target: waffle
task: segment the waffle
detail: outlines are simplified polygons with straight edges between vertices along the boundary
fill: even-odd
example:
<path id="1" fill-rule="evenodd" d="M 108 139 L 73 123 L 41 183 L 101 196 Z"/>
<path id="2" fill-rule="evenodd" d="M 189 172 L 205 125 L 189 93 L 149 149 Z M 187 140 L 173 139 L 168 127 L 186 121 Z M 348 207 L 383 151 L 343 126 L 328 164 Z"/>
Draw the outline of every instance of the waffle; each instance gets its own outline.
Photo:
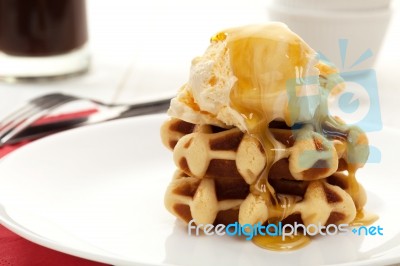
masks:
<path id="1" fill-rule="evenodd" d="M 161 137 L 165 146 L 172 151 L 177 169 L 165 195 L 165 206 L 174 215 L 186 223 L 193 219 L 197 224 L 229 224 L 237 221 L 242 224 L 266 223 L 277 220 L 287 223 L 299 222 L 305 225 L 320 223 L 322 225 L 348 223 L 354 220 L 357 210 L 361 210 L 366 203 L 365 189 L 356 181 L 354 174 L 356 169 L 363 166 L 363 162 L 352 161 L 350 156 L 363 150 L 352 149 L 352 154 L 348 150 L 350 136 L 355 144 L 361 146 L 368 144 L 365 135 L 359 132 L 342 131 L 327 124 L 323 126 L 324 135 L 317 133 L 313 125 L 308 124 L 300 125 L 293 129 L 280 122 L 271 123 L 269 129 L 281 152 L 275 152 L 273 160 L 256 138 L 235 128 L 223 128 L 210 125 L 200 125 L 192 124 L 176 118 L 172 118 L 163 124 L 161 131 Z M 306 163 L 302 156 L 309 156 Z"/>

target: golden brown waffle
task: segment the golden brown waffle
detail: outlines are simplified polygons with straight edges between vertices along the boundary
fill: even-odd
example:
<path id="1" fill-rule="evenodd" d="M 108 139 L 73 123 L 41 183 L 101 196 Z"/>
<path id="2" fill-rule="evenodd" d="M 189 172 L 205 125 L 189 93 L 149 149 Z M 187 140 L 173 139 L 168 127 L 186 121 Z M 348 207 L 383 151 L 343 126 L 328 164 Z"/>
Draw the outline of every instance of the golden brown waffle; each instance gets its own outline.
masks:
<path id="1" fill-rule="evenodd" d="M 349 170 L 349 165 L 359 168 L 362 164 L 348 163 L 345 141 L 350 132 L 332 132 L 332 137 L 327 138 L 315 132 L 311 125 L 305 125 L 296 130 L 292 130 L 276 122 L 270 129 L 274 138 L 282 147 L 283 152 L 276 153 L 272 166 L 267 165 L 267 156 L 261 144 L 258 140 L 236 128 L 226 129 L 209 125 L 196 125 L 173 118 L 164 123 L 161 129 L 161 135 L 164 145 L 173 151 L 175 164 L 178 168 L 165 194 L 165 204 L 168 210 L 183 221 L 188 222 L 193 219 L 199 224 L 226 224 L 238 221 L 242 224 L 264 223 L 274 219 L 290 222 L 296 221 L 305 224 L 330 224 L 349 223 L 355 218 L 356 212 L 364 206 L 366 199 L 364 190 L 354 177 L 344 171 Z M 254 188 L 263 170 L 268 167 L 267 183 L 271 186 L 278 204 Z M 311 158 L 306 164 L 301 161 L 305 150 Z M 366 140 L 365 136 L 361 136 L 359 142 L 365 144 Z"/>

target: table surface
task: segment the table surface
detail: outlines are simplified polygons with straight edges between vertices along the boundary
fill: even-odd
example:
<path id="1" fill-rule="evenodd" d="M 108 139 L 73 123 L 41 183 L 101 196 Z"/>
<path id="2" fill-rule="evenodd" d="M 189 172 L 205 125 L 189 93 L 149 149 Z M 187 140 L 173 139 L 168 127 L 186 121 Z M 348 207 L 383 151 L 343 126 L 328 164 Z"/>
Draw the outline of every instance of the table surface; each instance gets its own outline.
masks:
<path id="1" fill-rule="evenodd" d="M 172 96 L 188 78 L 190 62 L 194 56 L 201 55 L 207 46 L 211 34 L 221 29 L 236 25 L 265 22 L 268 18 L 266 9 L 267 1 L 256 0 L 190 1 L 173 0 L 162 1 L 88 0 L 88 12 L 92 61 L 90 71 L 85 75 L 59 81 L 35 83 L 0 84 L 0 120 L 19 105 L 36 96 L 53 92 L 60 92 L 97 99 L 106 102 L 114 102 L 133 103 L 166 96 Z M 396 116 L 400 107 L 400 86 L 397 80 L 400 73 L 400 0 L 394 0 L 392 6 L 394 13 L 381 51 L 375 67 L 377 77 L 383 125 L 400 128 L 400 120 Z"/>

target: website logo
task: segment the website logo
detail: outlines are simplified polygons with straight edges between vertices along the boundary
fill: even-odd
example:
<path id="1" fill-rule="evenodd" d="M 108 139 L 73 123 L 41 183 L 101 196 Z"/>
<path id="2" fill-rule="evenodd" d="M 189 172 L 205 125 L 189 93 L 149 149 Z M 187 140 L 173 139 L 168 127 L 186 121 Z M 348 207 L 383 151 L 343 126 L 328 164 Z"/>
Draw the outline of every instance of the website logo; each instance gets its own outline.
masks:
<path id="1" fill-rule="evenodd" d="M 347 39 L 339 39 L 339 46 L 342 62 L 339 73 L 333 73 L 323 77 L 298 77 L 294 79 L 288 80 L 286 86 L 289 104 L 290 115 L 294 121 L 307 121 L 315 118 L 314 114 L 318 112 L 318 107 L 324 105 L 324 99 L 327 100 L 327 109 L 330 116 L 337 116 L 342 119 L 350 126 L 355 126 L 361 128 L 364 132 L 368 133 L 380 131 L 383 128 L 380 109 L 378 86 L 376 72 L 372 69 L 353 71 L 352 68 L 361 64 L 370 58 L 374 53 L 369 49 L 361 54 L 358 59 L 347 67 L 346 56 L 347 58 L 347 48 L 349 44 Z M 381 160 L 381 153 L 379 149 L 370 145 L 363 147 L 359 147 L 369 151 L 368 163 L 379 163 Z M 320 60 L 329 63 L 331 61 L 320 52 L 319 53 Z"/>
<path id="2" fill-rule="evenodd" d="M 380 108 L 377 78 L 375 70 L 371 69 L 367 69 L 356 71 L 352 71 L 352 68 L 361 64 L 373 55 L 372 51 L 369 49 L 362 53 L 356 61 L 347 66 L 346 58 L 347 56 L 347 48 L 349 44 L 347 39 L 339 39 L 339 45 L 342 63 L 340 67 L 340 76 L 344 79 L 345 89 L 340 91 L 338 95 L 331 95 L 335 92 L 334 88 L 330 87 L 329 108 L 328 108 L 332 115 L 337 115 L 347 121 L 352 125 L 358 126 L 366 132 L 374 132 L 382 129 L 382 124 Z M 322 60 L 329 62 L 329 60 L 320 51 L 319 55 Z"/>
<path id="3" fill-rule="evenodd" d="M 293 225 L 289 224 L 281 224 L 283 223 L 263 225 L 260 222 L 254 225 L 248 224 L 244 224 L 242 225 L 237 222 L 228 225 L 220 224 L 216 225 L 210 224 L 196 224 L 194 220 L 191 220 L 188 225 L 188 235 L 190 236 L 194 235 L 199 236 L 203 231 L 204 235 L 211 236 L 213 235 L 222 236 L 226 235 L 231 236 L 245 236 L 245 240 L 252 240 L 256 235 L 267 236 L 265 235 L 277 237 L 280 236 L 283 241 L 288 237 L 295 235 L 313 236 L 318 235 L 325 236 L 341 234 L 352 233 L 359 236 L 374 236 L 383 235 L 383 229 L 380 225 L 374 226 L 363 226 L 351 228 L 348 224 L 341 224 L 337 225 L 333 224 L 326 225 L 316 224 L 311 224 L 307 226 L 295 222 Z"/>

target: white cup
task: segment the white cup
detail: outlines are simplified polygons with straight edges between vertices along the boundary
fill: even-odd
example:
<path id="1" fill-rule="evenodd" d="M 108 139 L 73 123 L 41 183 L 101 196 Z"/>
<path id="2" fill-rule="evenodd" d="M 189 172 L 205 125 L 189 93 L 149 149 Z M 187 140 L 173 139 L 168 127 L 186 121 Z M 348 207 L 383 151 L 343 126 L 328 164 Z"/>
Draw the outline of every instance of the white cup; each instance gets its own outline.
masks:
<path id="1" fill-rule="evenodd" d="M 282 6 L 291 8 L 312 10 L 336 10 L 355 11 L 370 10 L 385 9 L 389 8 L 391 0 L 273 0 L 274 5 Z"/>
<path id="2" fill-rule="evenodd" d="M 358 71 L 372 68 L 375 62 L 385 35 L 386 31 L 392 12 L 389 6 L 391 0 L 338 0 L 334 1 L 322 0 L 275 0 L 269 7 L 269 16 L 271 20 L 284 22 L 295 32 L 300 36 L 314 49 L 335 65 L 342 71 Z"/>

